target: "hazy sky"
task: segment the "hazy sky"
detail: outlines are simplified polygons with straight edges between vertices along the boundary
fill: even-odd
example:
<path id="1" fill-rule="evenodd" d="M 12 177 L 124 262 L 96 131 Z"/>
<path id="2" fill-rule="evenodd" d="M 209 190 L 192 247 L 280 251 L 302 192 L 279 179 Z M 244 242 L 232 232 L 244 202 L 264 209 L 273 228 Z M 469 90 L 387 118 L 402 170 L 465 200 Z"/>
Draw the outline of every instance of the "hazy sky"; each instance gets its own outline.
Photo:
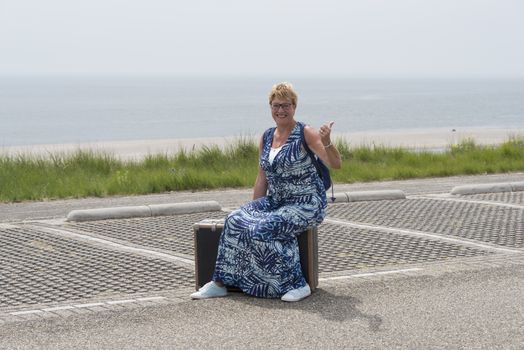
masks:
<path id="1" fill-rule="evenodd" d="M 0 74 L 175 74 L 226 75 L 336 75 L 358 77 L 524 77 L 524 0 L 306 0 L 255 1 L 235 0 L 0 0 Z"/>

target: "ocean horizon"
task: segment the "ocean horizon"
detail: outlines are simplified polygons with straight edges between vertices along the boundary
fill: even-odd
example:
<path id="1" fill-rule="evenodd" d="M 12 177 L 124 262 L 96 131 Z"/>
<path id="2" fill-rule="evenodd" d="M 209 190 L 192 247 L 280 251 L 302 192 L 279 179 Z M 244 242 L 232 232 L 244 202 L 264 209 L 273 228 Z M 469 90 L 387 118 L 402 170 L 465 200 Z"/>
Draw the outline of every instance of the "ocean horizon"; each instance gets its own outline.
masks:
<path id="1" fill-rule="evenodd" d="M 248 136 L 258 135 L 273 124 L 267 98 L 272 85 L 280 80 L 266 78 L 144 77 L 2 77 L 0 81 L 0 147 L 31 145 L 116 141 Z M 334 133 L 389 131 L 443 128 L 455 129 L 467 127 L 524 129 L 524 79 L 506 80 L 498 79 L 361 79 L 339 78 L 297 78 L 287 80 L 293 84 L 299 95 L 296 119 L 315 126 L 331 120 L 335 121 Z"/>

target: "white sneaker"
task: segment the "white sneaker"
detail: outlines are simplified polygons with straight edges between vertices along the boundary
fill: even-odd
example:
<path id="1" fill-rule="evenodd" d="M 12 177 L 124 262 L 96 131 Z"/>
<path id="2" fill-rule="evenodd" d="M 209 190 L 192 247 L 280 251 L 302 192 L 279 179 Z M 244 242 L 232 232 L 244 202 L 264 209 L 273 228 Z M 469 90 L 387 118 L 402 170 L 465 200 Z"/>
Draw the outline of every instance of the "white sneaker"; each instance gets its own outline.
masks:
<path id="1" fill-rule="evenodd" d="M 227 288 L 218 286 L 214 281 L 212 281 L 207 283 L 203 286 L 196 292 L 191 294 L 191 298 L 194 299 L 204 299 L 218 297 L 223 297 L 227 295 Z"/>
<path id="2" fill-rule="evenodd" d="M 311 295 L 311 290 L 308 284 L 307 284 L 303 287 L 302 287 L 288 291 L 285 295 L 281 297 L 281 301 L 294 302 L 299 301 Z"/>

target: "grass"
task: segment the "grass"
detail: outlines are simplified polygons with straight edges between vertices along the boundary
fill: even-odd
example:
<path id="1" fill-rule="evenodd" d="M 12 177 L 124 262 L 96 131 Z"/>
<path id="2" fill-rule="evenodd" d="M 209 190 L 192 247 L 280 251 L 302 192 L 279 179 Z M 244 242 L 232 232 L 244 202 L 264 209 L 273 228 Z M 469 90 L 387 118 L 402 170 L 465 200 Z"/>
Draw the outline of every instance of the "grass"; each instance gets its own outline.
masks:
<path id="1" fill-rule="evenodd" d="M 510 139 L 502 144 L 495 146 L 479 146 L 472 140 L 466 140 L 459 144 L 451 146 L 444 152 L 440 153 L 427 151 L 421 152 L 408 151 L 402 148 L 387 148 L 382 146 L 370 147 L 359 147 L 351 150 L 343 143 L 339 145 L 343 158 L 349 161 L 344 161 L 341 171 L 333 172 L 334 181 L 343 182 L 372 181 L 379 180 L 394 180 L 414 178 L 439 177 L 458 175 L 466 175 L 492 173 L 501 173 L 524 170 L 524 139 Z"/>
<path id="2" fill-rule="evenodd" d="M 123 161 L 110 154 L 88 151 L 78 151 L 73 154 L 51 154 L 47 157 L 13 156 L 0 155 L 0 201 L 7 202 L 64 198 L 76 198 L 92 196 L 102 197 L 116 195 L 145 194 L 171 191 L 242 187 L 251 187 L 256 177 L 258 164 L 258 149 L 256 143 L 246 140 L 241 140 L 223 150 L 217 146 L 207 147 L 194 151 L 182 151 L 173 155 L 159 154 L 151 155 L 140 161 Z M 524 139 L 513 138 L 498 146 L 479 146 L 472 140 L 467 140 L 440 153 L 411 151 L 401 148 L 388 148 L 381 146 L 365 146 L 352 148 L 344 141 L 336 141 L 343 160 L 343 169 L 332 171 L 333 181 L 343 183 L 446 176 L 468 174 L 500 173 L 524 170 Z"/>

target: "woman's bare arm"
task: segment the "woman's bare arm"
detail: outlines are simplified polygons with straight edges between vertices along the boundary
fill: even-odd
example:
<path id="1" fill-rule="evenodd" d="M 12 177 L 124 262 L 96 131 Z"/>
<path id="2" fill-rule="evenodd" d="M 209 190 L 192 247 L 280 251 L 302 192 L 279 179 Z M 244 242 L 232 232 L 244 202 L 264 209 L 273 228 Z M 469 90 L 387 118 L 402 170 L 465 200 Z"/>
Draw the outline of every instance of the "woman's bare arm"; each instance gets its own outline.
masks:
<path id="1" fill-rule="evenodd" d="M 339 153 L 335 146 L 330 139 L 331 127 L 333 123 L 332 121 L 330 124 L 325 124 L 321 126 L 321 130 L 318 131 L 311 127 L 307 126 L 304 128 L 304 132 L 305 140 L 312 151 L 326 164 L 330 167 L 336 169 L 341 169 L 341 158 Z"/>

